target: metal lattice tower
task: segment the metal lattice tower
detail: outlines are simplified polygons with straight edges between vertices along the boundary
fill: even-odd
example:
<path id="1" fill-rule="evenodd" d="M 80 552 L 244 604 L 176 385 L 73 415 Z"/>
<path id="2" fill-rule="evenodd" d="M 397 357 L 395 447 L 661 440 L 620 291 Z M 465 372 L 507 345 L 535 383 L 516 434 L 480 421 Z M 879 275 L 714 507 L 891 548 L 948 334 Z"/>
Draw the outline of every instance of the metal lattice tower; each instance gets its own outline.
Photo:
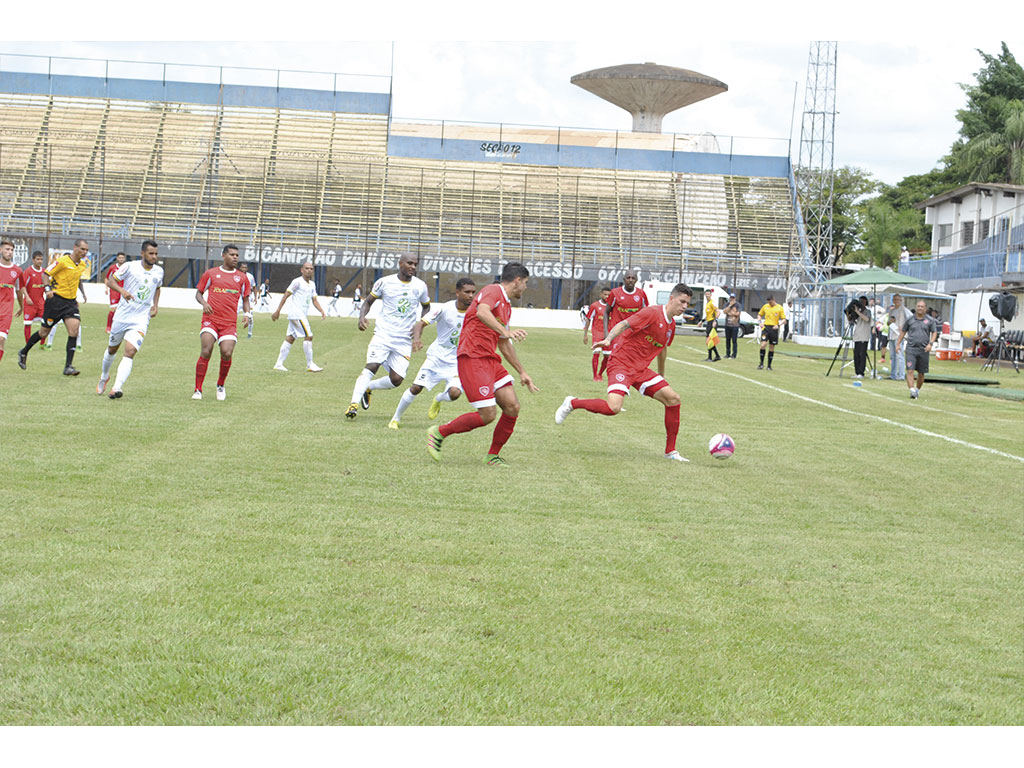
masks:
<path id="1" fill-rule="evenodd" d="M 835 257 L 833 239 L 834 154 L 834 128 L 836 109 L 836 77 L 837 41 L 814 41 L 810 46 L 801 132 L 798 164 L 795 175 L 798 195 L 805 225 L 809 259 L 805 266 L 805 291 L 827 279 Z"/>

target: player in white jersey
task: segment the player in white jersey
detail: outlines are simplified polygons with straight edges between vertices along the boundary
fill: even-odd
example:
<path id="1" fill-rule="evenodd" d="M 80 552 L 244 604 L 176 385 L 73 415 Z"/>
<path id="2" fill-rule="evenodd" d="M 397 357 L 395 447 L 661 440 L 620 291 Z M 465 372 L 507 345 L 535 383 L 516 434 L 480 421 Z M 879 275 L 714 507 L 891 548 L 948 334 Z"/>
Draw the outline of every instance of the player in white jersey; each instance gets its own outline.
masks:
<path id="1" fill-rule="evenodd" d="M 122 397 L 124 385 L 131 372 L 135 355 L 142 344 L 151 318 L 157 316 L 160 290 L 164 275 L 162 267 L 158 266 L 158 244 L 151 240 L 147 240 L 142 243 L 140 260 L 124 263 L 106 278 L 107 288 L 122 294 L 113 317 L 107 348 L 103 356 L 101 374 L 96 390 L 98 395 L 104 394 L 113 360 L 123 340 L 126 345 L 109 397 L 115 399 Z"/>
<path id="2" fill-rule="evenodd" d="M 439 382 L 444 382 L 445 387 L 434 399 L 428 411 L 428 418 L 433 419 L 438 416 L 442 402 L 455 400 L 462 394 L 461 383 L 459 379 L 456 353 L 464 316 L 476 292 L 476 286 L 471 278 L 463 277 L 456 282 L 456 299 L 445 303 L 433 310 L 415 325 L 413 331 L 413 341 L 419 341 L 423 330 L 430 324 L 436 324 L 437 339 L 428 347 L 426 358 L 417 375 L 412 386 L 404 393 L 388 426 L 391 429 L 399 429 L 402 416 L 415 397 L 425 389 L 430 392 Z"/>
<path id="3" fill-rule="evenodd" d="M 412 338 L 413 325 L 430 309 L 428 288 L 416 275 L 419 259 L 418 255 L 404 255 L 399 259 L 399 273 L 386 276 L 376 281 L 367 299 L 363 302 L 358 322 L 359 331 L 364 331 L 368 326 L 367 315 L 372 305 L 379 300 L 383 306 L 375 324 L 373 336 L 368 347 L 365 367 L 357 379 L 350 404 L 345 412 L 346 418 L 355 419 L 358 403 L 366 410 L 369 406 L 371 390 L 393 389 L 403 382 L 412 352 L 422 348 L 422 344 Z M 383 364 L 390 373 L 373 381 L 373 376 Z"/>
<path id="4" fill-rule="evenodd" d="M 314 306 L 325 319 L 326 315 L 317 298 L 315 284 L 312 279 L 314 268 L 312 261 L 306 261 L 300 268 L 301 275 L 293 280 L 283 295 L 278 307 L 271 315 L 272 321 L 276 321 L 287 300 L 291 297 L 288 315 L 288 330 L 279 352 L 279 357 L 273 369 L 287 372 L 284 363 L 296 338 L 302 337 L 308 372 L 318 372 L 324 370 L 314 363 L 312 345 L 313 334 L 308 318 L 310 305 Z"/>
<path id="5" fill-rule="evenodd" d="M 247 279 L 250 286 L 249 296 L 255 296 L 256 287 L 255 280 L 255 276 L 250 272 L 248 263 L 239 261 L 238 269 Z M 247 338 L 252 338 L 253 334 L 253 329 L 254 323 L 250 312 L 250 321 L 247 327 Z M 240 296 L 238 303 L 238 312 L 243 313 L 243 300 Z"/>

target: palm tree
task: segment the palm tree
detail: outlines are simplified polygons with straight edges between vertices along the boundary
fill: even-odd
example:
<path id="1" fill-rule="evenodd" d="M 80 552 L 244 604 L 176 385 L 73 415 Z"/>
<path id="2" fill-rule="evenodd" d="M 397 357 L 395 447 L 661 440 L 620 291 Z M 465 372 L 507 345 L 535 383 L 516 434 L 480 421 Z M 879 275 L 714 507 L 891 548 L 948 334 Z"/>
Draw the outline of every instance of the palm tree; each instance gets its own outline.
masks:
<path id="1" fill-rule="evenodd" d="M 1024 184 L 1024 103 L 1020 100 L 1009 101 L 1001 113 L 1002 123 L 1002 130 L 983 133 L 970 140 L 965 147 L 965 166 L 971 181 L 999 181 L 1015 184 Z"/>

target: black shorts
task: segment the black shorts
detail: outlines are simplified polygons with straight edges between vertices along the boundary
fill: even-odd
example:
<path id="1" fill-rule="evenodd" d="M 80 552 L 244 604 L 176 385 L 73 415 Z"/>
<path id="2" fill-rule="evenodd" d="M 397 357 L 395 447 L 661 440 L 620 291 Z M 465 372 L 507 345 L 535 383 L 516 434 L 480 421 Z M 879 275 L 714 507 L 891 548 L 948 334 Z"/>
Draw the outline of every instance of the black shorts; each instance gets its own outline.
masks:
<path id="1" fill-rule="evenodd" d="M 42 326 L 46 328 L 51 328 L 63 320 L 72 319 L 80 319 L 79 306 L 77 300 L 64 298 L 56 294 L 54 294 L 44 302 Z"/>
<path id="2" fill-rule="evenodd" d="M 778 343 L 778 333 L 779 329 L 778 326 L 764 326 L 762 330 L 761 341 L 766 341 L 770 344 L 775 345 Z"/>
<path id="3" fill-rule="evenodd" d="M 913 371 L 922 374 L 929 372 L 929 353 L 925 351 L 925 347 L 912 347 L 908 345 L 905 352 L 905 367 L 908 372 Z"/>

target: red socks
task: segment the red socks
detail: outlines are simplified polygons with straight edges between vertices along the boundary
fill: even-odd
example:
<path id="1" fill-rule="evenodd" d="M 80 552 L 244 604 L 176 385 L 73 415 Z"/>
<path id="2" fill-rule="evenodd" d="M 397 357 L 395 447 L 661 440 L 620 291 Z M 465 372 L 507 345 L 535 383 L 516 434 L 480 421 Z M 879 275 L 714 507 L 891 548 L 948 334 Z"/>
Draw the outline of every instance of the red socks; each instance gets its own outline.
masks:
<path id="1" fill-rule="evenodd" d="M 210 362 L 209 358 L 205 358 L 199 357 L 196 364 L 195 381 L 195 389 L 201 392 L 204 379 Z"/>
<path id="2" fill-rule="evenodd" d="M 494 430 L 492 441 L 488 454 L 491 455 L 498 455 L 504 445 L 512 434 L 517 420 L 516 418 L 510 418 L 503 413 L 500 417 Z"/>
<path id="3" fill-rule="evenodd" d="M 595 413 L 602 415 L 611 416 L 615 415 L 611 408 L 605 400 L 601 399 L 584 399 L 574 398 L 571 402 L 574 409 L 580 409 Z"/>
<path id="4" fill-rule="evenodd" d="M 603 376 L 605 372 L 608 362 L 610 356 L 608 355 L 601 354 L 602 363 L 601 364 L 600 370 L 598 373 L 599 376 Z"/>
<path id="5" fill-rule="evenodd" d="M 680 423 L 680 405 L 670 407 L 666 406 L 664 420 L 666 431 L 666 454 L 676 450 L 676 440 Z"/>
<path id="6" fill-rule="evenodd" d="M 220 364 L 219 374 L 217 382 L 217 387 L 223 387 L 232 363 L 232 358 L 225 359 L 221 357 Z"/>
<path id="7" fill-rule="evenodd" d="M 108 314 L 106 325 L 106 330 L 109 335 L 112 324 L 112 320 L 115 312 L 112 308 Z"/>
<path id="8" fill-rule="evenodd" d="M 25 340 L 27 344 L 32 334 L 31 324 L 24 324 L 24 330 Z"/>
<path id="9" fill-rule="evenodd" d="M 440 425 L 439 430 L 442 437 L 447 437 L 452 434 L 468 432 L 485 425 L 478 411 L 473 410 L 460 416 L 445 424 Z"/>
<path id="10" fill-rule="evenodd" d="M 599 358 L 601 357 L 600 353 L 597 353 L 592 356 L 592 361 L 593 375 L 594 379 L 599 378 L 598 365 L 599 367 Z"/>

